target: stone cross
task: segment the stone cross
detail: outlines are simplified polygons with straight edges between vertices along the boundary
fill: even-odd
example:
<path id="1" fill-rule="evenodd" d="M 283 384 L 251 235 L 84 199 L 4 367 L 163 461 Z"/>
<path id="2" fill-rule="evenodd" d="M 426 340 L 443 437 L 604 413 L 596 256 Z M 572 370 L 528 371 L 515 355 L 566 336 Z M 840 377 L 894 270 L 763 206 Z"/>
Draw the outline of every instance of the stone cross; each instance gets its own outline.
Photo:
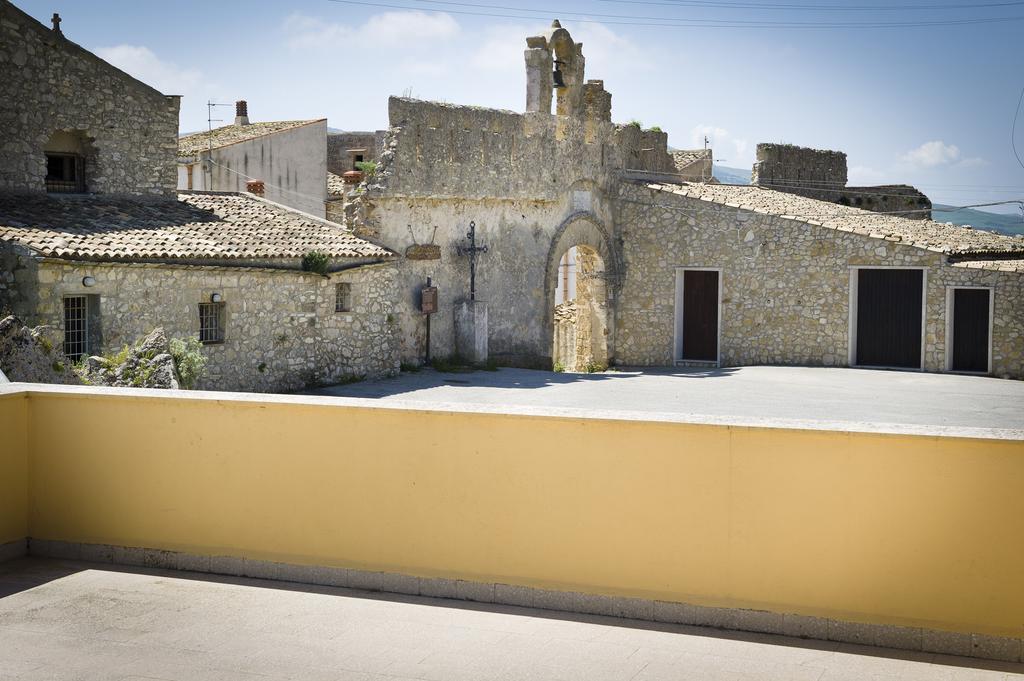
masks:
<path id="1" fill-rule="evenodd" d="M 470 259 L 470 300 L 475 300 L 475 276 L 477 253 L 486 253 L 488 249 L 487 245 L 479 246 L 476 245 L 476 229 L 475 222 L 471 221 L 469 230 L 466 237 L 469 242 L 469 246 L 457 246 L 457 252 L 459 256 L 468 255 Z"/>
<path id="2" fill-rule="evenodd" d="M 62 36 L 62 31 L 60 27 L 60 24 L 62 20 L 58 13 L 55 12 L 53 15 L 51 20 L 52 24 L 52 30 L 57 34 L 61 34 Z"/>

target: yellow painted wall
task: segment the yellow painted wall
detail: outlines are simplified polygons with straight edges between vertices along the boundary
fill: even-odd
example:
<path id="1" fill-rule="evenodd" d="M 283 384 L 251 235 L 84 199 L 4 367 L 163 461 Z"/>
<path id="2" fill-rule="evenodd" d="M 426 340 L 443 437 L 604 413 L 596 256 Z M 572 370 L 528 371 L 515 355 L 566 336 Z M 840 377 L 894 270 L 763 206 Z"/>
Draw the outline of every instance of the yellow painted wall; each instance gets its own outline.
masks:
<path id="1" fill-rule="evenodd" d="M 190 399 L 32 393 L 29 412 L 31 535 L 39 538 L 138 546 L 469 579 L 833 617 L 840 619 L 1012 636 L 1024 634 L 1024 442 L 642 422 Z"/>
<path id="2" fill-rule="evenodd" d="M 28 470 L 27 415 L 28 399 L 23 395 L 0 395 L 0 544 L 22 539 L 28 536 Z"/>

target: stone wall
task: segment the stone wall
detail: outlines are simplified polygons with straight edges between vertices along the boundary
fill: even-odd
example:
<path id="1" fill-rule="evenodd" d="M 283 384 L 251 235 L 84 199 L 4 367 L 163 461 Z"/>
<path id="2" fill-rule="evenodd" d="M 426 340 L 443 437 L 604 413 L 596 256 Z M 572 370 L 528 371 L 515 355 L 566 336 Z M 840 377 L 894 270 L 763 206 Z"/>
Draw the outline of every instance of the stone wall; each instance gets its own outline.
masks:
<path id="1" fill-rule="evenodd" d="M 386 131 L 381 130 L 373 132 L 330 132 L 327 136 L 327 171 L 340 175 L 349 170 L 353 170 L 353 156 L 349 151 L 355 149 L 366 149 L 362 153 L 364 161 L 377 161 Z"/>
<path id="2" fill-rule="evenodd" d="M 55 132 L 80 134 L 85 140 L 85 180 L 87 192 L 173 196 L 175 187 L 179 97 L 164 95 L 136 80 L 38 22 L 9 3 L 0 0 L 0 131 L 0 190 L 45 191 L 46 162 L 44 148 Z"/>
<path id="3" fill-rule="evenodd" d="M 620 189 L 616 212 L 617 236 L 622 240 L 625 275 L 616 310 L 616 357 L 619 364 L 656 366 L 671 365 L 675 359 L 675 298 L 677 267 L 722 267 L 721 360 L 723 366 L 770 364 L 845 366 L 849 363 L 851 265 L 927 267 L 926 319 L 924 365 L 929 372 L 946 370 L 946 287 L 954 285 L 995 286 L 995 317 L 993 335 L 993 375 L 1024 378 L 1024 277 L 1015 273 L 955 267 L 947 263 L 944 255 L 901 244 L 651 190 L 641 186 L 624 184 Z"/>
<path id="4" fill-rule="evenodd" d="M 132 265 L 42 260 L 38 272 L 38 302 L 31 315 L 22 315 L 27 323 L 63 327 L 62 296 L 87 294 L 98 295 L 102 325 L 102 352 L 116 351 L 162 325 L 170 338 L 198 335 L 198 306 L 216 292 L 222 294 L 226 315 L 224 343 L 203 346 L 209 361 L 206 374 L 198 387 L 206 389 L 269 392 L 285 391 L 362 376 L 375 377 L 395 374 L 399 369 L 394 302 L 397 296 L 394 264 L 371 265 L 332 273 L 326 277 L 294 270 L 162 265 Z M 335 283 L 350 283 L 352 294 L 352 311 L 335 313 Z M 81 285 L 85 275 L 94 276 L 96 285 L 87 289 Z"/>
<path id="5" fill-rule="evenodd" d="M 839 151 L 819 150 L 780 144 L 757 144 L 757 160 L 753 167 L 751 184 L 770 187 L 774 189 L 814 199 L 856 207 L 875 212 L 890 213 L 912 219 L 931 219 L 931 202 L 926 195 L 910 185 L 888 185 L 868 187 L 847 187 L 847 155 Z"/>

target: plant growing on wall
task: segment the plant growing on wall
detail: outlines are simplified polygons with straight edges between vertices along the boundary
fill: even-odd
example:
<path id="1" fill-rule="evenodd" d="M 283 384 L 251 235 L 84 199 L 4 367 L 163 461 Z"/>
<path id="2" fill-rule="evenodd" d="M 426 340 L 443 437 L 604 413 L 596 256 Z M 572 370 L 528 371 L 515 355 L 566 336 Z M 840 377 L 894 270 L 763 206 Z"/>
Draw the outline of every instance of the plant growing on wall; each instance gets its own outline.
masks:
<path id="1" fill-rule="evenodd" d="M 181 387 L 185 389 L 193 389 L 205 370 L 207 359 L 202 352 L 202 344 L 196 337 L 189 337 L 186 339 L 172 338 L 169 342 L 170 353 L 174 361 Z"/>
<path id="2" fill-rule="evenodd" d="M 377 168 L 377 163 L 373 161 L 360 161 L 355 163 L 356 169 L 364 173 L 365 177 L 368 179 L 374 176 Z"/>
<path id="3" fill-rule="evenodd" d="M 642 123 L 640 120 L 634 119 L 627 123 L 628 126 L 632 126 L 638 128 L 638 129 L 642 129 Z"/>
<path id="4" fill-rule="evenodd" d="M 302 259 L 301 266 L 302 270 L 316 273 L 322 275 L 326 275 L 330 259 L 328 255 L 321 251 L 312 251 L 305 254 Z"/>
<path id="5" fill-rule="evenodd" d="M 662 130 L 659 126 L 655 125 L 648 128 L 648 131 L 653 132 L 662 132 Z"/>

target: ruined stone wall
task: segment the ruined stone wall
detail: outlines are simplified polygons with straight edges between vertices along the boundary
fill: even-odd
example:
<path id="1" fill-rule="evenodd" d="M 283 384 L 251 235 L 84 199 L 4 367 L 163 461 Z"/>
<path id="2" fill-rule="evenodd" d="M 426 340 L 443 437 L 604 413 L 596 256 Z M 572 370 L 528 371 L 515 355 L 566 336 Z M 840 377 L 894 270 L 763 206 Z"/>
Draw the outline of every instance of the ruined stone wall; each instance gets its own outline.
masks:
<path id="1" fill-rule="evenodd" d="M 402 359 L 411 363 L 424 358 L 425 319 L 416 308 L 417 292 L 430 275 L 440 291 L 440 310 L 431 319 L 431 350 L 434 357 L 454 353 L 454 303 L 469 296 L 469 259 L 456 255 L 456 246 L 464 240 L 471 221 L 476 222 L 478 243 L 490 247 L 479 259 L 476 297 L 489 305 L 489 347 L 492 357 L 509 364 L 550 367 L 553 330 L 551 324 L 554 290 L 547 277 L 561 255 L 575 243 L 571 235 L 560 241 L 570 221 L 584 218 L 596 226 L 587 245 L 604 252 L 616 248 L 594 232 L 611 233 L 611 213 L 606 197 L 624 157 L 614 125 L 602 123 L 593 142 L 588 142 L 582 119 L 541 114 L 522 114 L 392 98 L 390 129 L 373 182 L 365 186 L 346 219 L 359 235 L 403 254 L 414 244 L 433 243 L 439 247 L 439 260 L 404 260 L 400 265 Z"/>
<path id="2" fill-rule="evenodd" d="M 327 277 L 299 271 L 216 267 L 83 263 L 43 260 L 38 271 L 38 304 L 31 315 L 22 315 L 27 323 L 63 327 L 63 295 L 99 295 L 103 352 L 116 351 L 162 325 L 170 338 L 198 335 L 198 303 L 208 302 L 212 293 L 220 293 L 226 306 L 225 342 L 203 346 L 209 362 L 199 389 L 278 392 L 360 376 L 377 377 L 396 374 L 399 366 L 394 303 L 397 296 L 394 263 L 375 265 L 333 273 Z M 351 284 L 352 310 L 335 313 L 335 283 Z M 85 275 L 94 276 L 96 285 L 87 289 L 81 285 Z"/>
<path id="3" fill-rule="evenodd" d="M 671 153 L 675 171 L 684 181 L 693 182 L 707 182 L 713 177 L 713 154 L 712 149 L 700 149 L 696 150 L 677 150 Z"/>
<path id="4" fill-rule="evenodd" d="M 37 297 L 38 263 L 29 249 L 9 241 L 0 241 L 0 319 L 10 313 L 23 318 L 34 309 Z"/>
<path id="5" fill-rule="evenodd" d="M 819 150 L 780 144 L 757 144 L 757 160 L 753 167 L 751 184 L 763 186 L 809 198 L 856 207 L 875 212 L 890 213 L 912 219 L 931 219 L 931 202 L 926 195 L 910 185 L 889 185 L 869 187 L 847 187 L 847 159 L 845 154 L 837 151 Z"/>
<path id="6" fill-rule="evenodd" d="M 946 286 L 959 285 L 995 286 L 995 312 L 993 339 L 993 375 L 1024 378 L 1024 276 L 1013 273 L 950 266 L 941 254 L 897 243 L 696 200 L 623 183 L 616 206 L 617 236 L 622 240 L 625 271 L 621 293 L 616 296 L 616 357 L 619 364 L 665 366 L 675 361 L 675 296 L 677 267 L 722 267 L 721 356 L 723 366 L 778 364 L 844 366 L 849 362 L 850 287 L 851 265 L 927 267 L 927 281 L 924 367 L 929 371 L 946 370 Z"/>
<path id="7" fill-rule="evenodd" d="M 794 186 L 820 188 L 834 188 L 845 187 L 847 180 L 847 158 L 845 153 L 836 151 L 813 149 L 784 144 L 767 144 L 763 143 L 756 146 L 756 161 L 753 167 L 751 184 L 756 185 L 772 186 L 780 189 L 787 186 Z"/>
<path id="8" fill-rule="evenodd" d="M 46 162 L 44 147 L 56 131 L 81 131 L 86 139 L 85 170 L 87 192 L 147 195 L 172 198 L 175 188 L 179 98 L 164 95 L 134 79 L 41 24 L 7 2 L 0 2 L 0 125 L 0 190 L 45 191 Z"/>
<path id="9" fill-rule="evenodd" d="M 374 132 L 350 132 L 338 133 L 330 132 L 327 136 L 327 171 L 341 175 L 347 171 L 354 169 L 351 149 L 365 149 L 363 161 L 377 161 L 386 131 L 376 131 Z"/>

